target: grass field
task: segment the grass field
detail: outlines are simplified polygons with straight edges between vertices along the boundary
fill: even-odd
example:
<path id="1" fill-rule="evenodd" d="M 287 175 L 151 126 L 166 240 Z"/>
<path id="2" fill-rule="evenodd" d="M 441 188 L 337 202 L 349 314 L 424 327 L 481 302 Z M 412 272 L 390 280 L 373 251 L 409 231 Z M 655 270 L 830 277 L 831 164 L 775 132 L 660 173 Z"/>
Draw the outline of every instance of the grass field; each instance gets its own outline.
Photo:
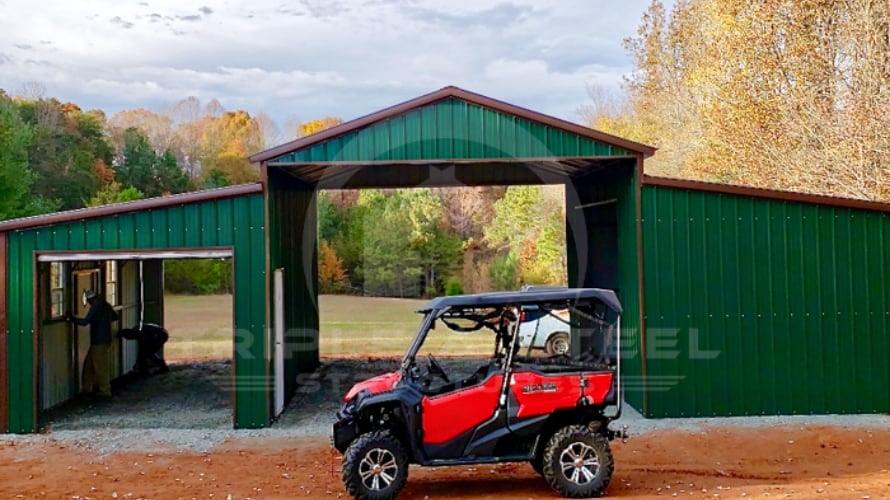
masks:
<path id="1" fill-rule="evenodd" d="M 384 355 L 402 355 L 418 329 L 422 316 L 415 312 L 427 301 L 421 300 L 330 295 L 323 295 L 319 297 L 320 315 L 320 352 L 322 356 L 352 356 L 365 354 Z M 164 349 L 167 360 L 230 358 L 232 351 L 232 297 L 228 295 L 196 296 L 166 295 L 165 326 L 172 336 Z M 434 330 L 423 352 L 447 355 L 471 355 L 488 354 L 493 343 L 491 335 L 481 332 L 477 334 L 458 334 L 441 327 Z"/>

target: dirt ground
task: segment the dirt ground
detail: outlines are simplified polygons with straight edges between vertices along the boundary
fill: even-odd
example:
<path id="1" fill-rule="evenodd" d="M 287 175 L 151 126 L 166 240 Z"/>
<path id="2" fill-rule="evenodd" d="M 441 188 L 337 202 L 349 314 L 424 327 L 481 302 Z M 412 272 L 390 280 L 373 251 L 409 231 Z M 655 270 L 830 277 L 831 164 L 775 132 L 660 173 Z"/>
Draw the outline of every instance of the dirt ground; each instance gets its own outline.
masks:
<path id="1" fill-rule="evenodd" d="M 182 299 L 180 325 L 187 318 L 223 318 L 222 325 L 191 323 L 189 331 L 174 330 L 182 346 L 171 345 L 170 360 L 178 360 L 168 374 L 121 386 L 113 402 L 99 405 L 75 401 L 43 416 L 47 434 L 32 439 L 0 435 L 0 498 L 137 499 L 213 499 L 342 498 L 347 496 L 340 480 L 340 457 L 330 450 L 327 434 L 343 393 L 354 381 L 394 369 L 399 358 L 366 355 L 324 358 L 321 368 L 301 381 L 299 392 L 273 427 L 259 431 L 232 431 L 230 403 L 231 362 L 215 358 L 230 355 L 230 316 L 195 313 L 207 305 Z M 759 426 L 660 422 L 657 429 L 651 421 L 629 420 L 630 430 L 649 428 L 626 443 L 612 443 L 617 467 L 607 496 L 625 498 L 796 498 L 867 499 L 890 498 L 890 430 L 882 418 L 877 424 L 852 428 L 809 423 L 779 426 L 760 421 Z M 557 498 L 555 494 L 527 463 L 433 469 L 412 467 L 402 499 L 442 498 L 509 499 Z M 372 326 L 349 317 L 328 317 L 328 323 L 344 332 L 337 338 L 351 339 Z M 449 370 L 459 370 L 469 360 L 441 358 Z M 218 299 L 220 309 L 230 308 L 230 299 Z M 411 335 L 407 326 L 398 335 Z"/>
<path id="2" fill-rule="evenodd" d="M 629 498 L 689 497 L 694 498 L 739 498 L 750 497 L 878 499 L 890 497 L 890 430 L 859 430 L 809 427 L 751 429 L 714 427 L 697 433 L 659 432 L 637 437 L 624 444 L 613 443 L 617 468 L 607 496 Z M 0 442 L 0 498 L 155 498 L 340 498 L 346 496 L 339 478 L 339 460 L 322 436 L 284 442 L 267 438 L 233 439 L 204 453 L 166 452 L 144 453 L 121 452 L 103 456 L 50 441 L 39 444 Z M 407 489 L 400 498 L 491 498 L 495 499 L 554 498 L 554 494 L 526 463 L 505 465 L 430 469 L 411 467 Z"/>

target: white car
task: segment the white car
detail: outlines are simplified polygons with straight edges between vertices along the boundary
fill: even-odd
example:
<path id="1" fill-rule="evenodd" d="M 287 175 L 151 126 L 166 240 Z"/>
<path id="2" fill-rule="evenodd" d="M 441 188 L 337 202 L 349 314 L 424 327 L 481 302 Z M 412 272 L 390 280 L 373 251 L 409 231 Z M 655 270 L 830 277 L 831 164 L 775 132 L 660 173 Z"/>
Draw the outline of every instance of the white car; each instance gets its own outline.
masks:
<path id="1" fill-rule="evenodd" d="M 523 308 L 519 331 L 520 347 L 527 348 L 530 344 L 533 349 L 542 349 L 549 355 L 561 355 L 568 354 L 570 349 L 569 322 L 569 311 L 565 309 L 552 311 L 548 313 L 535 307 Z"/>

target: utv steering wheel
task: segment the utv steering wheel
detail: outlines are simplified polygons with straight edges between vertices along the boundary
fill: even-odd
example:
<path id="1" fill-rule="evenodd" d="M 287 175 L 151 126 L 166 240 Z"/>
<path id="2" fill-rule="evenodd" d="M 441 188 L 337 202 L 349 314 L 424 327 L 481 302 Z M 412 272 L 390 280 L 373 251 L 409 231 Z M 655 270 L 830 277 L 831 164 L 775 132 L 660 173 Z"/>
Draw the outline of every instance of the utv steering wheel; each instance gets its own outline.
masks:
<path id="1" fill-rule="evenodd" d="M 451 384 L 450 380 L 441 364 L 439 362 L 433 355 L 434 354 L 430 353 L 428 355 L 428 373 L 437 375 L 443 379 L 446 384 Z"/>

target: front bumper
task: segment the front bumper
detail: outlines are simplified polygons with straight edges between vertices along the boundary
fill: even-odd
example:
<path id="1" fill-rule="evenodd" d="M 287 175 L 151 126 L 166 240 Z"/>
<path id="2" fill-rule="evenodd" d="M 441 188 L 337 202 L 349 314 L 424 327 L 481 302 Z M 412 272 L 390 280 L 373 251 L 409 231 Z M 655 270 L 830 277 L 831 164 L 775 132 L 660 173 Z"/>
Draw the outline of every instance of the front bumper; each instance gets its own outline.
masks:
<path id="1" fill-rule="evenodd" d="M 358 427 L 355 419 L 352 415 L 344 414 L 342 411 L 338 413 L 338 420 L 333 425 L 333 435 L 332 433 L 334 447 L 341 453 L 345 452 L 351 443 L 358 435 Z"/>

